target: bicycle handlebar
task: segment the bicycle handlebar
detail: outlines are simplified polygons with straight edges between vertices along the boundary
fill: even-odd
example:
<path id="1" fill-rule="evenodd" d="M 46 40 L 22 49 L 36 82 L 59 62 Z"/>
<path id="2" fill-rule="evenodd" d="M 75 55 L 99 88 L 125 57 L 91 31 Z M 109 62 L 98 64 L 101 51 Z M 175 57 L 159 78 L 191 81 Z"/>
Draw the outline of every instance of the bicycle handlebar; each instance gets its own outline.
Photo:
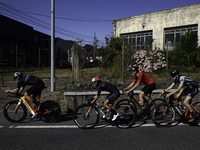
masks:
<path id="1" fill-rule="evenodd" d="M 16 93 L 8 93 L 8 97 L 22 97 L 24 95 L 20 92 Z"/>

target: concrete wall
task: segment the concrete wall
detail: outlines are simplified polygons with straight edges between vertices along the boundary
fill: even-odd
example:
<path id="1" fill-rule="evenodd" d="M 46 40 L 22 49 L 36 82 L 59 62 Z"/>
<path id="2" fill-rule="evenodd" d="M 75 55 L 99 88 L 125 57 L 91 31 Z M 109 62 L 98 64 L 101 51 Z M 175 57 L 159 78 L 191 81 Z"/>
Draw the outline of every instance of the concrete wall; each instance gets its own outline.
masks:
<path id="1" fill-rule="evenodd" d="M 164 28 L 168 28 L 175 27 L 191 25 L 197 25 L 198 23 L 198 36 L 200 37 L 200 3 L 196 4 L 167 10 L 165 10 L 151 13 L 125 18 L 114 20 L 113 26 L 114 24 L 114 36 L 120 36 L 120 34 L 138 32 L 149 31 L 153 31 L 153 38 L 154 40 L 153 45 L 153 49 L 156 47 L 162 49 L 163 49 L 164 43 Z M 199 39 L 199 45 L 200 43 L 200 38 Z"/>

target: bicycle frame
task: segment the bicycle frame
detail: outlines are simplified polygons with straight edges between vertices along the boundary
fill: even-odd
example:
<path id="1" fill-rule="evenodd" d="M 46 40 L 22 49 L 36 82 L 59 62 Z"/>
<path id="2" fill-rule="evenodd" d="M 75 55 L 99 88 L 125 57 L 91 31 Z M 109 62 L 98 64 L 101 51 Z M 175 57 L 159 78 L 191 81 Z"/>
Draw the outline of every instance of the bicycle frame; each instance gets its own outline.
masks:
<path id="1" fill-rule="evenodd" d="M 134 94 L 133 91 L 129 96 L 129 105 L 132 99 L 134 103 L 142 110 L 140 103 L 134 98 L 134 95 L 140 95 L 138 93 Z M 151 93 L 149 94 L 151 95 L 146 95 L 149 99 L 150 100 L 146 100 L 145 96 L 144 99 L 145 103 L 148 103 L 149 106 L 152 102 Z"/>
<path id="2" fill-rule="evenodd" d="M 24 97 L 26 96 L 21 96 L 23 97 L 20 97 L 19 101 L 16 107 L 14 112 L 18 112 L 17 111 L 22 102 L 26 107 L 29 111 L 30 111 L 33 116 L 34 116 L 37 114 L 35 113 L 37 109 L 37 105 L 35 109 L 35 111 L 33 108 L 26 98 Z M 39 101 L 40 101 L 40 97 L 36 100 Z"/>
<path id="3" fill-rule="evenodd" d="M 169 106 L 165 108 L 165 109 L 162 115 L 165 116 L 166 116 L 166 113 L 168 109 L 170 106 L 175 108 L 175 110 L 179 113 L 177 114 L 182 115 L 183 114 L 179 108 L 178 109 L 177 105 L 174 104 L 173 100 L 184 100 L 182 99 L 173 98 L 175 99 L 171 100 L 169 100 L 168 104 L 169 102 Z M 190 115 L 192 114 L 188 115 L 189 109 L 187 108 L 184 115 L 186 118 L 190 118 L 192 116 Z M 199 111 L 191 104 L 190 105 L 199 115 Z"/>

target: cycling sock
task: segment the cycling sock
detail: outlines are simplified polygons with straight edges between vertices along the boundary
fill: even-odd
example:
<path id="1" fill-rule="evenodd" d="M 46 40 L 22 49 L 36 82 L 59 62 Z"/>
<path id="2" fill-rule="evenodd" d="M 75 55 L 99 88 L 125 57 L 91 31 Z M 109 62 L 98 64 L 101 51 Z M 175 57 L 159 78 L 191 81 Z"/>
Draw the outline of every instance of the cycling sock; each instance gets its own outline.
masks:
<path id="1" fill-rule="evenodd" d="M 142 110 L 145 110 L 145 106 L 143 105 L 141 105 Z"/>

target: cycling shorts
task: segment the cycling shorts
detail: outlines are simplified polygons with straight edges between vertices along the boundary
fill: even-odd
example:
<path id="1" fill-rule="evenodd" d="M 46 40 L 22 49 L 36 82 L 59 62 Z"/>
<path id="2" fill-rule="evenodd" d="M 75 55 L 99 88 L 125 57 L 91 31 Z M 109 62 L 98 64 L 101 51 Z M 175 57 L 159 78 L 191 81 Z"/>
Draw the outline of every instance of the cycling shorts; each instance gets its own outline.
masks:
<path id="1" fill-rule="evenodd" d="M 114 92 L 109 95 L 108 95 L 106 99 L 107 99 L 112 102 L 114 102 L 118 97 L 119 99 L 120 95 L 119 91 L 114 91 Z"/>
<path id="2" fill-rule="evenodd" d="M 44 82 L 42 81 L 38 81 L 40 82 L 35 83 L 32 87 L 27 90 L 26 92 L 28 95 L 39 96 L 37 95 L 41 96 L 41 93 L 44 87 Z"/>
<path id="3" fill-rule="evenodd" d="M 148 94 L 152 92 L 153 90 L 157 88 L 155 82 L 147 86 L 143 87 L 141 91 L 145 92 L 144 93 L 144 94 Z"/>
<path id="4" fill-rule="evenodd" d="M 184 94 L 193 98 L 194 98 L 194 97 L 198 92 L 198 87 L 193 87 L 191 88 L 185 88 L 183 91 Z"/>

